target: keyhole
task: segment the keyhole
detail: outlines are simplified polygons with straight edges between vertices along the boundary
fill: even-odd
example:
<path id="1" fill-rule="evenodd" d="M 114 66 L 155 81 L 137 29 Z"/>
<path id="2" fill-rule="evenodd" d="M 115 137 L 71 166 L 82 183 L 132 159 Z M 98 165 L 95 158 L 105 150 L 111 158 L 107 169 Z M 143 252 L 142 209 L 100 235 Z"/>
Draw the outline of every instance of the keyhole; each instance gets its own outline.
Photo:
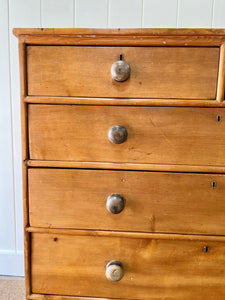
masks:
<path id="1" fill-rule="evenodd" d="M 217 117 L 217 121 L 220 122 L 221 122 L 221 116 L 219 114 Z"/>
<path id="2" fill-rule="evenodd" d="M 207 253 L 209 252 L 209 247 L 208 246 L 204 246 L 204 252 Z"/>
<path id="3" fill-rule="evenodd" d="M 214 180 L 212 183 L 212 188 L 215 189 L 216 187 L 216 182 Z"/>

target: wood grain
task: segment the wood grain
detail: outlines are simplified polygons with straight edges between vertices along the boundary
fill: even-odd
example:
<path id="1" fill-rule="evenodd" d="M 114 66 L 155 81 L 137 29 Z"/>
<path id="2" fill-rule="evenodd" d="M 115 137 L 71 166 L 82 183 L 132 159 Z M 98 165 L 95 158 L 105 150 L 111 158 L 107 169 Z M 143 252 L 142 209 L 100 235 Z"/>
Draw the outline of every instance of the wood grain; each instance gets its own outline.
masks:
<path id="1" fill-rule="evenodd" d="M 13 28 L 13 34 L 18 36 L 19 35 L 61 35 L 65 36 L 72 35 L 81 35 L 79 36 L 87 35 L 91 35 L 93 39 L 96 35 L 107 35 L 111 37 L 115 36 L 147 36 L 174 36 L 178 38 L 181 36 L 212 36 L 210 37 L 219 36 L 225 36 L 225 29 L 218 29 L 194 28 L 184 29 L 180 28 L 176 29 L 170 28 L 169 29 L 163 28 L 132 28 L 126 29 L 122 28 L 112 29 L 107 29 L 85 28 Z"/>
<path id="2" fill-rule="evenodd" d="M 217 93 L 217 97 L 216 97 L 219 102 L 223 102 L 225 98 L 225 44 L 222 44 L 220 48 L 220 62 L 219 67 L 218 82 Z"/>
<path id="3" fill-rule="evenodd" d="M 28 192 L 28 167 L 24 163 L 28 158 L 28 105 L 23 101 L 25 96 L 27 95 L 27 88 L 26 65 L 26 46 L 24 40 L 24 36 L 20 36 L 18 42 L 19 54 L 20 76 L 20 88 L 21 110 L 21 133 L 22 155 L 21 161 L 22 163 L 22 178 L 23 184 L 22 188 L 23 196 L 23 213 L 24 235 L 24 261 L 25 283 L 25 290 L 26 298 L 30 294 L 31 290 L 30 263 L 30 235 L 25 229 L 29 224 L 29 210 L 28 205 L 29 207 Z"/>
<path id="4" fill-rule="evenodd" d="M 224 198 L 225 184 L 225 175 L 193 174 L 161 173 L 149 172 L 87 170 L 49 169 L 29 169 L 29 195 L 30 225 L 36 227 L 89 229 L 156 232 L 168 232 L 225 235 L 225 220 L 224 216 L 225 206 Z M 120 214 L 114 215 L 108 212 L 106 208 L 107 197 L 114 193 L 122 195 L 125 200 L 125 208 Z M 212 183 L 216 181 L 216 187 L 212 189 Z"/>
<path id="5" fill-rule="evenodd" d="M 219 57 L 219 48 L 167 47 L 168 48 L 150 47 L 81 47 L 28 46 L 27 60 L 28 84 L 28 95 L 57 96 L 103 97 L 138 98 L 173 98 L 196 99 L 216 99 L 216 92 Z M 124 59 L 130 66 L 131 70 L 131 74 L 129 79 L 123 83 L 114 81 L 110 73 L 112 64 L 119 59 L 120 54 L 123 54 Z"/>
<path id="6" fill-rule="evenodd" d="M 113 46 L 163 46 L 161 47 L 170 46 L 221 46 L 225 41 L 225 29 L 155 29 L 143 28 L 131 29 L 101 29 L 79 28 L 53 28 L 49 29 L 43 28 L 14 28 L 13 33 L 17 36 L 22 34 L 25 35 L 25 40 L 27 44 L 32 45 L 72 45 Z"/>
<path id="7" fill-rule="evenodd" d="M 195 299 L 223 299 L 225 295 L 225 280 L 224 273 L 225 263 L 223 257 L 225 249 L 225 244 L 216 242 L 167 240 L 155 239 L 139 239 L 81 236 L 75 236 L 37 233 L 32 235 L 32 293 L 75 295 L 83 295 L 97 297 L 127 298 L 142 299 L 182 299 L 186 300 Z M 105 277 L 105 266 L 109 260 L 118 260 L 123 264 L 124 276 L 121 281 L 114 283 L 108 281 Z M 209 249 L 209 253 L 205 253 L 205 246 Z"/>
<path id="8" fill-rule="evenodd" d="M 28 297 L 28 300 L 112 300 L 114 299 L 104 298 L 98 298 L 82 297 L 77 297 L 65 296 L 49 295 L 33 294 Z M 126 300 L 130 300 L 132 299 L 128 299 Z"/>
<path id="9" fill-rule="evenodd" d="M 134 163 L 152 164 L 225 166 L 225 111 L 221 108 L 180 108 L 160 107 L 88 106 L 50 105 L 29 105 L 29 138 L 30 158 L 41 160 L 88 161 L 97 162 Z M 127 129 L 128 135 L 127 141 L 119 145 L 112 144 L 108 139 L 108 130 L 115 125 L 122 125 Z M 218 114 L 222 119 L 218 123 Z"/>
<path id="10" fill-rule="evenodd" d="M 186 107 L 184 106 L 191 107 L 225 107 L 225 102 L 215 101 L 210 100 L 176 99 L 149 99 L 139 98 L 135 99 L 125 98 L 98 98 L 92 97 L 94 98 L 78 97 L 63 97 L 51 96 L 47 97 L 43 96 L 28 96 L 23 100 L 27 103 L 40 104 L 62 104 L 95 105 L 120 105 L 155 106 L 177 106 Z"/>
<path id="11" fill-rule="evenodd" d="M 98 36 L 90 35 L 82 35 L 76 34 L 78 35 L 26 35 L 25 40 L 26 44 L 31 45 L 50 45 L 85 46 L 137 46 L 146 47 L 155 46 L 166 47 L 170 46 L 183 47 L 195 46 L 206 47 L 204 46 L 211 47 L 215 46 L 220 47 L 225 41 L 225 35 L 219 35 L 215 36 L 211 35 L 193 35 L 195 36 L 187 35 L 183 35 L 179 36 L 171 35 L 165 36 L 167 35 L 155 36 L 143 35 L 132 37 L 129 35 L 118 36 L 114 35 L 96 35 Z"/>
<path id="12" fill-rule="evenodd" d="M 96 230 L 64 229 L 40 228 L 42 227 L 26 227 L 26 231 L 30 233 L 38 233 L 53 234 L 57 234 L 77 236 L 85 236 L 108 237 L 117 237 L 126 238 L 143 239 L 147 238 L 148 239 L 179 240 L 194 241 L 204 241 L 221 242 L 225 242 L 225 236 L 209 235 L 197 235 L 179 234 L 173 233 L 169 234 L 165 233 L 156 233 L 136 232 L 114 231 L 100 230 L 102 231 Z"/>
<path id="13" fill-rule="evenodd" d="M 24 34 L 26 43 L 29 44 L 39 45 L 37 44 L 46 45 L 94 45 L 135 46 L 175 46 L 221 46 L 225 41 L 225 29 L 149 29 L 145 28 L 141 29 L 87 29 L 67 28 L 47 29 L 43 28 L 39 29 L 30 28 L 17 28 L 12 32 L 16 35 Z"/>
<path id="14" fill-rule="evenodd" d="M 225 173 L 225 166 L 213 166 L 191 165 L 175 165 L 167 164 L 169 165 L 159 164 L 128 163 L 124 163 L 90 162 L 86 162 L 66 161 L 44 160 L 26 160 L 25 162 L 28 167 L 37 167 L 68 168 L 74 168 L 103 169 L 122 170 L 120 169 L 127 170 L 152 171 L 178 172 L 184 173 L 182 172 L 209 173 L 217 173 L 221 174 Z"/>
<path id="15" fill-rule="evenodd" d="M 225 173 L 224 105 L 224 56 L 225 30 L 209 29 L 30 29 L 14 29 L 19 38 L 21 89 L 23 182 L 24 208 L 26 297 L 30 300 L 108 300 L 112 299 L 173 300 L 223 300 L 225 296 L 224 256 L 225 250 L 223 189 L 224 185 L 224 175 L 212 174 L 201 174 L 201 172 Z M 112 81 L 110 73 L 111 65 L 121 53 L 131 66 L 132 74 L 130 80 L 121 85 Z M 124 211 L 116 216 L 106 212 L 105 203 L 108 194 L 118 192 L 124 195 L 126 202 Z M 121 281 L 114 283 L 107 281 L 104 274 L 107 261 L 120 260 L 124 268 L 125 275 Z M 108 130 L 115 125 L 125 126 L 128 131 L 128 140 L 120 145 L 114 145 L 107 140 Z M 52 105 L 32 105 L 28 103 L 48 103 Z M 197 174 L 182 174 L 183 170 Z M 152 172 L 162 170 L 175 173 Z M 216 181 L 216 188 L 212 188 L 212 181 Z M 76 105 L 57 105 L 53 104 L 80 104 Z M 192 108 L 192 106 L 205 107 L 210 108 Z M 179 106 L 174 108 L 158 106 Z M 28 187 L 28 170 L 29 174 L 29 192 Z M 81 170 L 71 168 L 87 168 Z M 32 168 L 43 167 L 48 169 Z"/>

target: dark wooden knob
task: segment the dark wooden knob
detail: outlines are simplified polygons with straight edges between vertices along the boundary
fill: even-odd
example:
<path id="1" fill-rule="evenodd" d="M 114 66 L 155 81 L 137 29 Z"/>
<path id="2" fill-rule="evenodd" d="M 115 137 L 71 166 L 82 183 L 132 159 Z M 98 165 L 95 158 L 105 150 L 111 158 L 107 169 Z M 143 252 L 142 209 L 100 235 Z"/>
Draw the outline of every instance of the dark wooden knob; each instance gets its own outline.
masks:
<path id="1" fill-rule="evenodd" d="M 106 206 L 108 211 L 113 214 L 119 214 L 124 208 L 124 200 L 122 196 L 118 194 L 111 194 L 107 199 Z"/>
<path id="2" fill-rule="evenodd" d="M 105 272 L 106 278 L 110 281 L 116 282 L 121 280 L 123 276 L 123 268 L 121 263 L 117 261 L 110 261 L 106 266 L 106 270 Z"/>
<path id="3" fill-rule="evenodd" d="M 118 125 L 116 125 L 114 126 L 110 129 L 108 133 L 108 137 L 111 142 L 115 144 L 120 144 L 126 141 L 127 137 L 127 133 L 126 128 L 123 128 L 125 127 Z"/>
<path id="4" fill-rule="evenodd" d="M 118 82 L 122 82 L 127 80 L 130 76 L 130 67 L 128 63 L 122 60 L 121 60 L 114 62 L 111 68 L 111 73 L 113 80 L 117 81 Z"/>

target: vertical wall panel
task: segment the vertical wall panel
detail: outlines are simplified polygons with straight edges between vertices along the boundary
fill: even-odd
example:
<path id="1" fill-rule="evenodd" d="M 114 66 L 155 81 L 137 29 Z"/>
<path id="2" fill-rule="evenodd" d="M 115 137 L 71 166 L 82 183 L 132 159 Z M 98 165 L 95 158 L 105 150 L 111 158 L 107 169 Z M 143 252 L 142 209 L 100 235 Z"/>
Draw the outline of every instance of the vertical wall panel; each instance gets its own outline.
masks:
<path id="1" fill-rule="evenodd" d="M 9 51 L 8 28 L 8 3 L 4 0 L 0 0 L 0 72 L 0 102 L 1 106 L 0 111 L 0 256 L 4 253 L 15 252 L 16 248 L 15 239 L 15 221 L 14 217 L 15 213 L 14 208 L 14 191 L 13 182 L 12 139 L 11 116 L 10 84 Z M 2 271 L 3 266 L 0 264 L 0 275 Z"/>
<path id="2" fill-rule="evenodd" d="M 75 5 L 75 27 L 92 28 L 102 28 L 107 27 L 108 0 L 76 0 Z"/>
<path id="3" fill-rule="evenodd" d="M 40 0 L 8 0 L 9 2 L 10 16 L 10 20 L 11 26 L 24 27 L 39 27 L 40 25 Z"/>
<path id="4" fill-rule="evenodd" d="M 41 18 L 42 22 L 41 26 L 44 27 L 53 27 L 57 28 L 66 27 L 73 27 L 73 16 L 74 10 L 73 6 L 74 2 L 73 0 L 41 0 Z"/>
<path id="5" fill-rule="evenodd" d="M 178 11 L 178 27 L 185 28 L 210 28 L 212 23 L 212 18 L 213 0 L 179 0 Z"/>
<path id="6" fill-rule="evenodd" d="M 135 28 L 141 27 L 142 19 L 142 0 L 109 0 L 109 5 L 108 26 L 114 28 Z"/>
<path id="7" fill-rule="evenodd" d="M 14 163 L 15 192 L 16 221 L 17 250 L 22 252 L 23 248 L 23 232 L 22 209 L 22 186 L 21 153 L 21 144 L 20 121 L 20 92 L 19 71 L 18 48 L 18 41 L 16 37 L 12 33 L 12 29 L 15 27 L 40 27 L 40 0 L 9 0 L 10 46 L 11 75 L 11 84 L 12 106 L 13 127 Z"/>
<path id="8" fill-rule="evenodd" d="M 164 27 L 165 28 L 175 28 L 177 25 L 177 10 L 178 0 L 143 0 L 143 27 L 158 28 Z"/>
<path id="9" fill-rule="evenodd" d="M 213 18 L 212 27 L 219 28 L 225 28 L 225 0 L 214 0 L 214 5 Z"/>
<path id="10" fill-rule="evenodd" d="M 11 88 L 12 110 L 13 143 L 14 178 L 15 198 L 15 206 L 16 212 L 15 216 L 16 224 L 16 249 L 17 255 L 14 260 L 18 259 L 17 267 L 18 265 L 17 275 L 23 275 L 22 263 L 23 259 L 22 255 L 23 251 L 23 232 L 22 209 L 22 193 L 21 148 L 20 118 L 20 96 L 19 73 L 18 48 L 18 39 L 12 35 L 12 31 L 13 27 L 40 27 L 40 0 L 9 0 L 9 22 L 10 54 L 11 76 Z M 9 267 L 9 272 L 13 269 Z M 10 262 L 8 262 L 8 263 L 10 267 Z"/>

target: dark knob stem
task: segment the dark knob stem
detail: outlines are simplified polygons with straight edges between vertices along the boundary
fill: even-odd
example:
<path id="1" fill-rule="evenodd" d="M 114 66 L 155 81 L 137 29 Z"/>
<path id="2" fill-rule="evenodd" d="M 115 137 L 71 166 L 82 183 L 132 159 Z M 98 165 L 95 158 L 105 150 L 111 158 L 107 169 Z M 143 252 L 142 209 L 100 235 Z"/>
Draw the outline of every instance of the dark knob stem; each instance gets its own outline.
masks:
<path id="1" fill-rule="evenodd" d="M 124 199 L 121 195 L 117 194 L 111 194 L 107 199 L 106 206 L 108 211 L 113 214 L 119 214 L 124 208 Z"/>
<path id="2" fill-rule="evenodd" d="M 114 126 L 110 129 L 108 133 L 108 137 L 111 142 L 115 144 L 120 144 L 126 141 L 127 137 L 127 132 L 126 128 L 123 128 L 125 127 L 118 125 L 116 125 Z"/>

